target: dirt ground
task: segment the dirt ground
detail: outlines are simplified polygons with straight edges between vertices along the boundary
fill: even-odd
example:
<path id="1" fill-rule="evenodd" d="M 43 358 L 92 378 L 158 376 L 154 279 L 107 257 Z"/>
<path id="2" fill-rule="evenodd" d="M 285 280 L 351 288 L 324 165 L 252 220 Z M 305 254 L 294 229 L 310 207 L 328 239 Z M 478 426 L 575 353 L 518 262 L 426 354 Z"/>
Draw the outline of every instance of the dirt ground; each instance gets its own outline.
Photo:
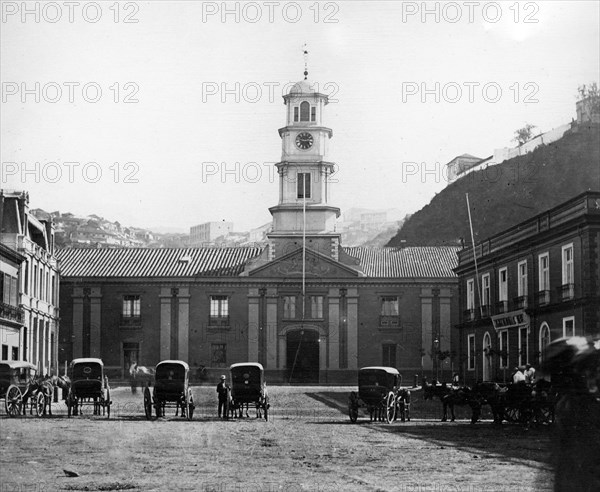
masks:
<path id="1" fill-rule="evenodd" d="M 312 387 L 270 387 L 271 411 L 267 422 L 255 418 L 255 412 L 250 410 L 250 418 L 223 421 L 216 418 L 216 392 L 212 386 L 193 387 L 197 407 L 192 422 L 174 416 L 174 409 L 163 419 L 147 421 L 144 415 L 142 393 L 132 394 L 129 388 L 113 389 L 111 418 L 93 416 L 90 408 L 81 416 L 67 418 L 64 403 L 53 404 L 53 417 L 34 417 L 8 418 L 2 408 L 0 419 L 0 491 L 40 491 L 63 490 L 86 491 L 131 490 L 169 491 L 174 490 L 227 491 L 419 491 L 512 491 L 547 490 L 553 488 L 548 449 L 551 430 L 548 426 L 527 430 L 515 425 L 493 426 L 489 420 L 472 425 L 464 418 L 452 423 L 440 423 L 437 414 L 441 412 L 440 402 L 424 402 L 414 393 L 411 422 L 372 423 L 362 413 L 357 424 L 351 424 L 345 409 L 350 388 Z M 69 478 L 63 470 L 76 472 L 79 476 Z"/>

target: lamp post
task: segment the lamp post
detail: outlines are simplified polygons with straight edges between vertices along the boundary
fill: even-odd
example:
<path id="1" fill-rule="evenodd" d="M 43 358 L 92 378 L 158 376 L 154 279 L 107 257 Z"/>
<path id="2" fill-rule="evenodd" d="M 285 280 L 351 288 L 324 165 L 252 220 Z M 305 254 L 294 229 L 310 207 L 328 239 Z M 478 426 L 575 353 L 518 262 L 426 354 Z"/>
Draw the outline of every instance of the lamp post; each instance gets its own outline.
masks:
<path id="1" fill-rule="evenodd" d="M 434 352 L 433 356 L 434 364 L 434 369 L 436 377 L 436 380 L 439 381 L 439 340 L 440 339 L 436 338 L 433 340 L 434 348 Z"/>

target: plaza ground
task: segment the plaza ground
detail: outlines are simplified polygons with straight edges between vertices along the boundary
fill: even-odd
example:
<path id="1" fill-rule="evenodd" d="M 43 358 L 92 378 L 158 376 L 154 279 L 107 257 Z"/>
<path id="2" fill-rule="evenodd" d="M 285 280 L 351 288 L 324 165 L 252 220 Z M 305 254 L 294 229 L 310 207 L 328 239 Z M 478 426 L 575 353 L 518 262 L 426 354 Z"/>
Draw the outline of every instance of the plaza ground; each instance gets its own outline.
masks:
<path id="1" fill-rule="evenodd" d="M 90 408 L 81 416 L 68 418 L 62 401 L 53 405 L 54 416 L 8 418 L 3 408 L 0 417 L 0 491 L 39 491 L 62 490 L 87 491 L 132 490 L 195 490 L 221 492 L 234 491 L 346 491 L 523 491 L 552 489 L 549 446 L 552 428 L 545 426 L 527 430 L 519 426 L 506 424 L 498 429 L 488 419 L 471 426 L 464 410 L 457 413 L 458 421 L 441 424 L 441 403 L 423 402 L 419 391 L 414 392 L 411 422 L 373 423 L 362 412 L 357 424 L 351 424 L 345 409 L 349 387 L 270 387 L 271 409 L 268 421 L 256 419 L 252 409 L 248 418 L 223 421 L 216 418 L 216 393 L 213 386 L 194 386 L 193 390 L 196 406 L 193 421 L 187 421 L 167 410 L 167 418 L 145 420 L 141 391 L 133 395 L 129 388 L 113 388 L 111 417 L 93 416 Z M 79 476 L 69 478 L 63 470 L 76 472 Z"/>

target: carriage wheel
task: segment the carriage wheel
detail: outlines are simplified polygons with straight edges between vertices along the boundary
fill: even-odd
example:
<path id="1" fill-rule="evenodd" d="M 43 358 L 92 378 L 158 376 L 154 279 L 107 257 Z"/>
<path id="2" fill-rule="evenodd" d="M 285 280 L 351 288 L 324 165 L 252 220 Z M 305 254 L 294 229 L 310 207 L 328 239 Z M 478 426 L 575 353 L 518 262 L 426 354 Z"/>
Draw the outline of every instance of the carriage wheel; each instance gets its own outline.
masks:
<path id="1" fill-rule="evenodd" d="M 186 406 L 186 416 L 188 420 L 192 420 L 194 408 L 194 405 L 192 391 L 191 389 L 188 389 L 187 403 Z"/>
<path id="2" fill-rule="evenodd" d="M 38 392 L 36 396 L 34 397 L 33 402 L 34 403 L 37 417 L 41 417 L 44 413 L 45 405 L 45 397 L 43 393 L 42 392 Z"/>
<path id="3" fill-rule="evenodd" d="M 74 400 L 71 389 L 69 389 L 69 390 L 66 401 L 68 417 L 71 417 L 72 413 L 74 409 Z"/>
<path id="4" fill-rule="evenodd" d="M 388 424 L 391 423 L 394 419 L 396 411 L 396 399 L 394 393 L 390 392 L 387 397 L 386 406 L 385 419 Z"/>
<path id="5" fill-rule="evenodd" d="M 508 422 L 515 423 L 520 421 L 521 417 L 521 413 L 518 407 L 508 407 L 504 409 L 504 414 L 505 418 Z"/>
<path id="6" fill-rule="evenodd" d="M 107 387 L 105 395 L 104 406 L 106 409 L 107 418 L 109 419 L 110 417 L 110 412 L 111 402 L 112 404 L 110 397 L 110 391 Z"/>
<path id="7" fill-rule="evenodd" d="M 144 390 L 144 404 L 145 416 L 149 421 L 152 417 L 152 401 L 150 391 L 148 387 L 147 386 Z"/>
<path id="8" fill-rule="evenodd" d="M 21 414 L 22 408 L 22 396 L 21 392 L 17 386 L 11 385 L 7 391 L 5 398 L 5 406 L 7 413 L 10 417 L 14 417 Z"/>

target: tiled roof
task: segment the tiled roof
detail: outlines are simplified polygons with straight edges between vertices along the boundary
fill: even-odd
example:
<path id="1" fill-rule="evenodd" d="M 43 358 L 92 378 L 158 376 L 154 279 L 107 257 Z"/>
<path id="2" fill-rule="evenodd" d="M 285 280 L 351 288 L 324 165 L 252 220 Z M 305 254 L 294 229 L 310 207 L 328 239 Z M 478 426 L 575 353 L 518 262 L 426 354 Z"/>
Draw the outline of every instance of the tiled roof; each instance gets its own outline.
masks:
<path id="1" fill-rule="evenodd" d="M 397 248 L 374 248 L 357 246 L 359 247 L 343 247 L 344 251 L 349 255 L 358 259 L 364 273 L 369 277 L 444 277 L 455 278 L 457 275 L 452 271 L 458 264 L 457 253 L 461 248 L 452 246 L 432 246 Z"/>
<path id="2" fill-rule="evenodd" d="M 57 254 L 62 277 L 183 277 L 206 276 L 237 276 L 242 272 L 247 261 L 259 255 L 263 248 L 258 247 L 236 247 L 222 248 L 75 248 L 59 250 Z"/>
<path id="3" fill-rule="evenodd" d="M 59 250 L 57 254 L 62 277 L 127 277 L 131 278 L 146 277 L 198 277 L 236 276 L 241 274 L 247 261 L 261 254 L 262 247 L 235 247 L 221 248 L 214 248 L 73 248 Z M 342 247 L 347 254 L 358 259 L 362 270 L 369 277 L 409 277 L 441 277 L 456 278 L 453 270 L 457 265 L 457 252 L 461 248 L 450 246 L 387 248 L 357 247 Z"/>

